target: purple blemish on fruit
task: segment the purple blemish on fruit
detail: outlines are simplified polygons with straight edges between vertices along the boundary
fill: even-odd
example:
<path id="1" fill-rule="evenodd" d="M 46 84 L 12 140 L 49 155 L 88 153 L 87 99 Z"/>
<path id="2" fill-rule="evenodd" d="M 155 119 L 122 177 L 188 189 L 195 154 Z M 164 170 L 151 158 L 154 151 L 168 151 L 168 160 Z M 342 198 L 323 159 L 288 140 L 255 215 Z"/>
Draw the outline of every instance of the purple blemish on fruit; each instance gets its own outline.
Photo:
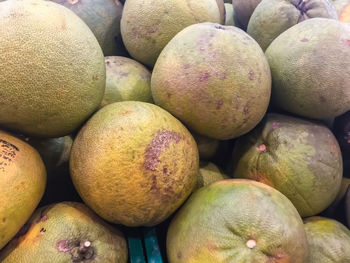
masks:
<path id="1" fill-rule="evenodd" d="M 190 67 L 189 63 L 188 65 L 187 63 L 185 66 L 184 64 L 184 69 L 189 69 Z"/>
<path id="2" fill-rule="evenodd" d="M 157 135 L 147 147 L 145 151 L 145 157 L 144 166 L 146 170 L 152 171 L 156 171 L 156 169 L 160 161 L 159 158 L 160 154 L 162 153 L 164 149 L 169 148 L 171 142 L 177 143 L 182 139 L 181 135 L 175 132 L 166 130 L 161 130 L 160 132 L 159 130 Z"/>
<path id="3" fill-rule="evenodd" d="M 267 149 L 265 144 L 262 144 L 258 146 L 257 149 L 259 152 L 266 152 Z"/>
<path id="4" fill-rule="evenodd" d="M 69 242 L 65 240 L 61 240 L 57 242 L 56 247 L 59 252 L 61 252 L 65 253 L 70 251 L 71 250 L 69 244 Z"/>
<path id="5" fill-rule="evenodd" d="M 220 78 L 221 79 L 223 80 L 227 78 L 227 74 L 225 73 L 223 73 Z"/>
<path id="6" fill-rule="evenodd" d="M 201 82 L 205 81 L 209 79 L 210 75 L 208 72 L 204 72 L 206 73 L 202 73 L 199 80 L 201 81 L 199 82 Z"/>
<path id="7" fill-rule="evenodd" d="M 299 41 L 303 42 L 308 42 L 309 40 L 305 38 L 304 38 Z"/>
<path id="8" fill-rule="evenodd" d="M 217 54 L 215 51 L 212 55 L 213 58 L 216 58 Z"/>
<path id="9" fill-rule="evenodd" d="M 280 127 L 280 123 L 276 122 L 273 122 L 272 126 L 274 130 L 275 129 L 276 129 Z"/>
<path id="10" fill-rule="evenodd" d="M 200 47 L 200 50 L 203 51 L 206 49 L 204 47 Z"/>
<path id="11" fill-rule="evenodd" d="M 223 100 L 219 100 L 217 103 L 217 105 L 216 109 L 220 109 L 221 108 L 223 104 Z"/>
<path id="12" fill-rule="evenodd" d="M 41 217 L 40 221 L 43 222 L 47 220 L 49 218 L 47 217 L 49 216 L 45 215 Z"/>
<path id="13" fill-rule="evenodd" d="M 350 40 L 346 40 L 346 45 L 349 46 L 350 46 Z"/>
<path id="14" fill-rule="evenodd" d="M 249 112 L 249 110 L 248 106 L 246 106 L 243 108 L 243 112 L 246 116 Z"/>
<path id="15" fill-rule="evenodd" d="M 227 123 L 228 120 L 226 119 L 222 119 L 224 120 L 221 120 L 222 125 L 223 124 Z"/>
<path id="16" fill-rule="evenodd" d="M 249 79 L 252 80 L 254 79 L 254 72 L 251 70 L 249 73 Z"/>

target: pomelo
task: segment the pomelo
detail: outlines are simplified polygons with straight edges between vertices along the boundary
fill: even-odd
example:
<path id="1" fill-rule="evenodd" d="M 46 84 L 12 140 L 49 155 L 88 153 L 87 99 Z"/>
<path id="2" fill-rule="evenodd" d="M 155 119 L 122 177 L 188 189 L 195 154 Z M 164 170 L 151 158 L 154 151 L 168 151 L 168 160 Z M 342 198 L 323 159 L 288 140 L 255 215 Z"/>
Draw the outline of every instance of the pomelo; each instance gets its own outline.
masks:
<path id="1" fill-rule="evenodd" d="M 105 87 L 105 67 L 103 54 L 98 42 L 88 26 L 76 15 L 68 9 L 51 1 L 33 0 L 13 0 L 0 3 L 0 66 L 1 70 L 0 79 L 0 125 L 18 132 L 39 137 L 61 137 L 72 133 L 98 108 L 102 99 Z"/>
<path id="2" fill-rule="evenodd" d="M 73 143 L 70 159 L 70 169 L 73 182 L 78 192 L 86 204 L 107 221 L 128 226 L 151 226 L 160 223 L 173 213 L 185 200 L 194 189 L 197 179 L 199 160 L 197 146 L 192 136 L 183 124 L 166 111 L 155 105 L 142 102 L 126 101 L 113 103 L 102 108 L 88 121 L 80 131 Z"/>
<path id="3" fill-rule="evenodd" d="M 38 152 L 32 146 L 4 131 L 0 131 L 0 190 L 1 194 L 0 205 L 0 250 L 13 237 L 31 216 L 42 197 L 44 193 L 46 182 L 46 173 L 44 164 Z"/>
<path id="4" fill-rule="evenodd" d="M 163 50 L 152 72 L 151 84 L 152 94 L 155 103 L 171 113 L 195 132 L 216 139 L 223 140 L 235 138 L 253 129 L 265 114 L 270 100 L 271 84 L 271 78 L 269 66 L 263 52 L 256 41 L 239 28 L 211 23 L 199 23 L 185 28 L 172 39 Z"/>
<path id="5" fill-rule="evenodd" d="M 250 133 L 238 139 L 236 145 L 233 156 L 235 165 L 234 173 L 234 177 L 256 180 L 271 186 L 278 190 L 290 199 L 302 217 L 315 215 L 319 213 L 329 206 L 335 199 L 340 188 L 342 179 L 342 159 L 340 149 L 336 139 L 330 130 L 322 124 L 302 119 L 279 114 L 274 114 L 270 113 L 259 126 Z"/>
<path id="6" fill-rule="evenodd" d="M 237 263 L 254 262 L 264 263 L 281 262 L 306 263 L 308 256 L 308 247 L 305 230 L 301 219 L 296 209 L 286 197 L 276 190 L 264 184 L 249 180 L 228 179 L 214 183 L 195 192 L 178 212 L 170 224 L 167 235 L 167 255 L 170 263 L 184 262 L 197 263 L 222 263 L 233 262 Z"/>

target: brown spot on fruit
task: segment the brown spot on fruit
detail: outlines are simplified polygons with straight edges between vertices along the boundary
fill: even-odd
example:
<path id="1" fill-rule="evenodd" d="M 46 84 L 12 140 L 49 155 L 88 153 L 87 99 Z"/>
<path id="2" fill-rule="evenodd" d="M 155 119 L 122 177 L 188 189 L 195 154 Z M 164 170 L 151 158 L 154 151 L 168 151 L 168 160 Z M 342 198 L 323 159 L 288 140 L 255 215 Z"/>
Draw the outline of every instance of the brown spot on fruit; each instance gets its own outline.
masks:
<path id="1" fill-rule="evenodd" d="M 254 72 L 251 70 L 249 73 L 249 80 L 253 80 L 254 78 Z"/>
<path id="2" fill-rule="evenodd" d="M 49 216 L 45 215 L 41 217 L 40 221 L 43 222 L 47 220 L 49 218 L 47 217 Z"/>
<path id="3" fill-rule="evenodd" d="M 163 150 L 169 148 L 171 142 L 176 143 L 180 141 L 182 137 L 178 133 L 171 131 L 165 130 L 161 130 L 160 132 L 159 130 L 157 135 L 147 147 L 144 154 L 145 156 L 144 166 L 146 170 L 152 171 L 156 171 L 156 167 L 158 166 L 159 161 L 159 157 Z"/>
<path id="4" fill-rule="evenodd" d="M 203 73 L 202 73 L 199 80 L 201 81 L 199 82 L 203 82 L 209 79 L 210 78 L 210 74 L 207 72 Z"/>
<path id="5" fill-rule="evenodd" d="M 41 228 L 40 232 L 43 233 L 47 232 L 46 231 L 46 229 L 45 228 Z"/>
<path id="6" fill-rule="evenodd" d="M 246 115 L 249 113 L 249 109 L 247 105 L 243 108 L 243 112 L 245 116 Z"/>
<path id="7" fill-rule="evenodd" d="M 6 218 L 5 217 L 3 218 L 2 219 L 3 224 L 5 221 L 6 223 Z"/>
<path id="8" fill-rule="evenodd" d="M 223 100 L 219 100 L 217 103 L 217 105 L 216 109 L 220 109 L 221 108 L 223 104 Z"/>
<path id="9" fill-rule="evenodd" d="M 324 96 L 320 95 L 319 98 L 321 103 L 325 103 L 326 102 L 326 98 Z"/>
<path id="10" fill-rule="evenodd" d="M 184 69 L 189 69 L 190 67 L 189 63 L 188 65 L 187 63 L 185 66 L 184 64 Z"/>
<path id="11" fill-rule="evenodd" d="M 180 252 L 177 253 L 177 258 L 180 259 L 182 258 L 182 253 Z"/>
<path id="12" fill-rule="evenodd" d="M 71 249 L 68 241 L 66 240 L 61 240 L 57 242 L 56 247 L 59 252 L 61 252 L 65 253 L 70 251 Z"/>
<path id="13" fill-rule="evenodd" d="M 308 42 L 309 40 L 305 38 L 304 38 L 299 41 L 303 42 Z"/>
<path id="14" fill-rule="evenodd" d="M 267 150 L 267 148 L 265 144 L 262 144 L 258 146 L 257 149 L 259 152 L 266 152 Z"/>
<path id="15" fill-rule="evenodd" d="M 99 80 L 99 77 L 97 75 L 93 75 L 92 79 L 95 81 Z"/>

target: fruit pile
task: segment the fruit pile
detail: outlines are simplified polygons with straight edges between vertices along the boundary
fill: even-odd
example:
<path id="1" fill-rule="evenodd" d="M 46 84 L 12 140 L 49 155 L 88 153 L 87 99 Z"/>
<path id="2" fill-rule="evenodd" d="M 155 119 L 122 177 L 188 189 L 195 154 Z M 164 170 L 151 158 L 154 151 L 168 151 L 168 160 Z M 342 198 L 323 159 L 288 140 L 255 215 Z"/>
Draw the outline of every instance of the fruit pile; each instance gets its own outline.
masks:
<path id="1" fill-rule="evenodd" d="M 128 263 L 129 252 L 124 230 L 140 227 L 159 227 L 163 232 L 160 245 L 167 263 L 249 263 L 307 263 L 350 262 L 350 119 L 350 25 L 350 0 L 125 0 L 0 0 L 0 194 L 0 262 L 9 263 L 85 262 Z"/>

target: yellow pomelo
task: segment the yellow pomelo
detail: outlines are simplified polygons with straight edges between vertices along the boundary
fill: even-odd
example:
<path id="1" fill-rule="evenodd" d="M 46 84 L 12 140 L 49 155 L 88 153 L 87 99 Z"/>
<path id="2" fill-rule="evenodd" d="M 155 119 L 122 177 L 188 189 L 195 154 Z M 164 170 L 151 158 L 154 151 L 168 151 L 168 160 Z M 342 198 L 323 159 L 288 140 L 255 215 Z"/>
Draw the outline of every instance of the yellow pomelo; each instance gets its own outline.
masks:
<path id="1" fill-rule="evenodd" d="M 5 263 L 18 263 L 22 262 L 31 263 L 42 263 L 46 262 L 59 263 L 73 262 L 76 263 L 126 263 L 128 258 L 128 254 L 126 241 L 123 235 L 119 230 L 108 225 L 104 222 L 94 213 L 82 203 L 68 202 L 64 202 L 39 208 L 33 215 L 17 236 L 4 249 L 0 254 L 0 262 Z"/>
<path id="2" fill-rule="evenodd" d="M 0 131 L 0 191 L 1 195 L 0 202 L 0 249 L 15 235 L 32 214 L 38 204 L 44 193 L 46 182 L 46 173 L 44 164 L 38 152 L 31 146 L 25 142 L 3 131 Z"/>
<path id="3" fill-rule="evenodd" d="M 195 141 L 185 126 L 166 111 L 155 105 L 143 102 L 127 101 L 113 103 L 102 108 L 88 121 L 79 133 L 73 143 L 70 160 L 70 169 L 73 182 L 78 192 L 87 205 L 103 218 L 114 223 L 120 223 L 128 226 L 155 225 L 163 221 L 180 206 L 193 190 L 197 181 L 198 165 L 198 152 Z"/>
<path id="4" fill-rule="evenodd" d="M 58 137 L 70 134 L 80 126 L 99 106 L 103 96 L 105 85 L 105 67 L 103 53 L 94 35 L 85 23 L 69 9 L 50 1 L 36 0 L 11 0 L 0 3 L 0 97 L 0 125 L 30 135 L 41 137 Z"/>
<path id="5" fill-rule="evenodd" d="M 224 4 L 222 0 L 166 0 L 129 0 L 125 2 L 121 23 L 121 31 L 124 44 L 132 57 L 141 62 L 150 66 L 154 65 L 161 51 L 172 38 L 179 32 L 186 27 L 197 23 L 204 22 L 225 23 L 225 11 Z"/>

